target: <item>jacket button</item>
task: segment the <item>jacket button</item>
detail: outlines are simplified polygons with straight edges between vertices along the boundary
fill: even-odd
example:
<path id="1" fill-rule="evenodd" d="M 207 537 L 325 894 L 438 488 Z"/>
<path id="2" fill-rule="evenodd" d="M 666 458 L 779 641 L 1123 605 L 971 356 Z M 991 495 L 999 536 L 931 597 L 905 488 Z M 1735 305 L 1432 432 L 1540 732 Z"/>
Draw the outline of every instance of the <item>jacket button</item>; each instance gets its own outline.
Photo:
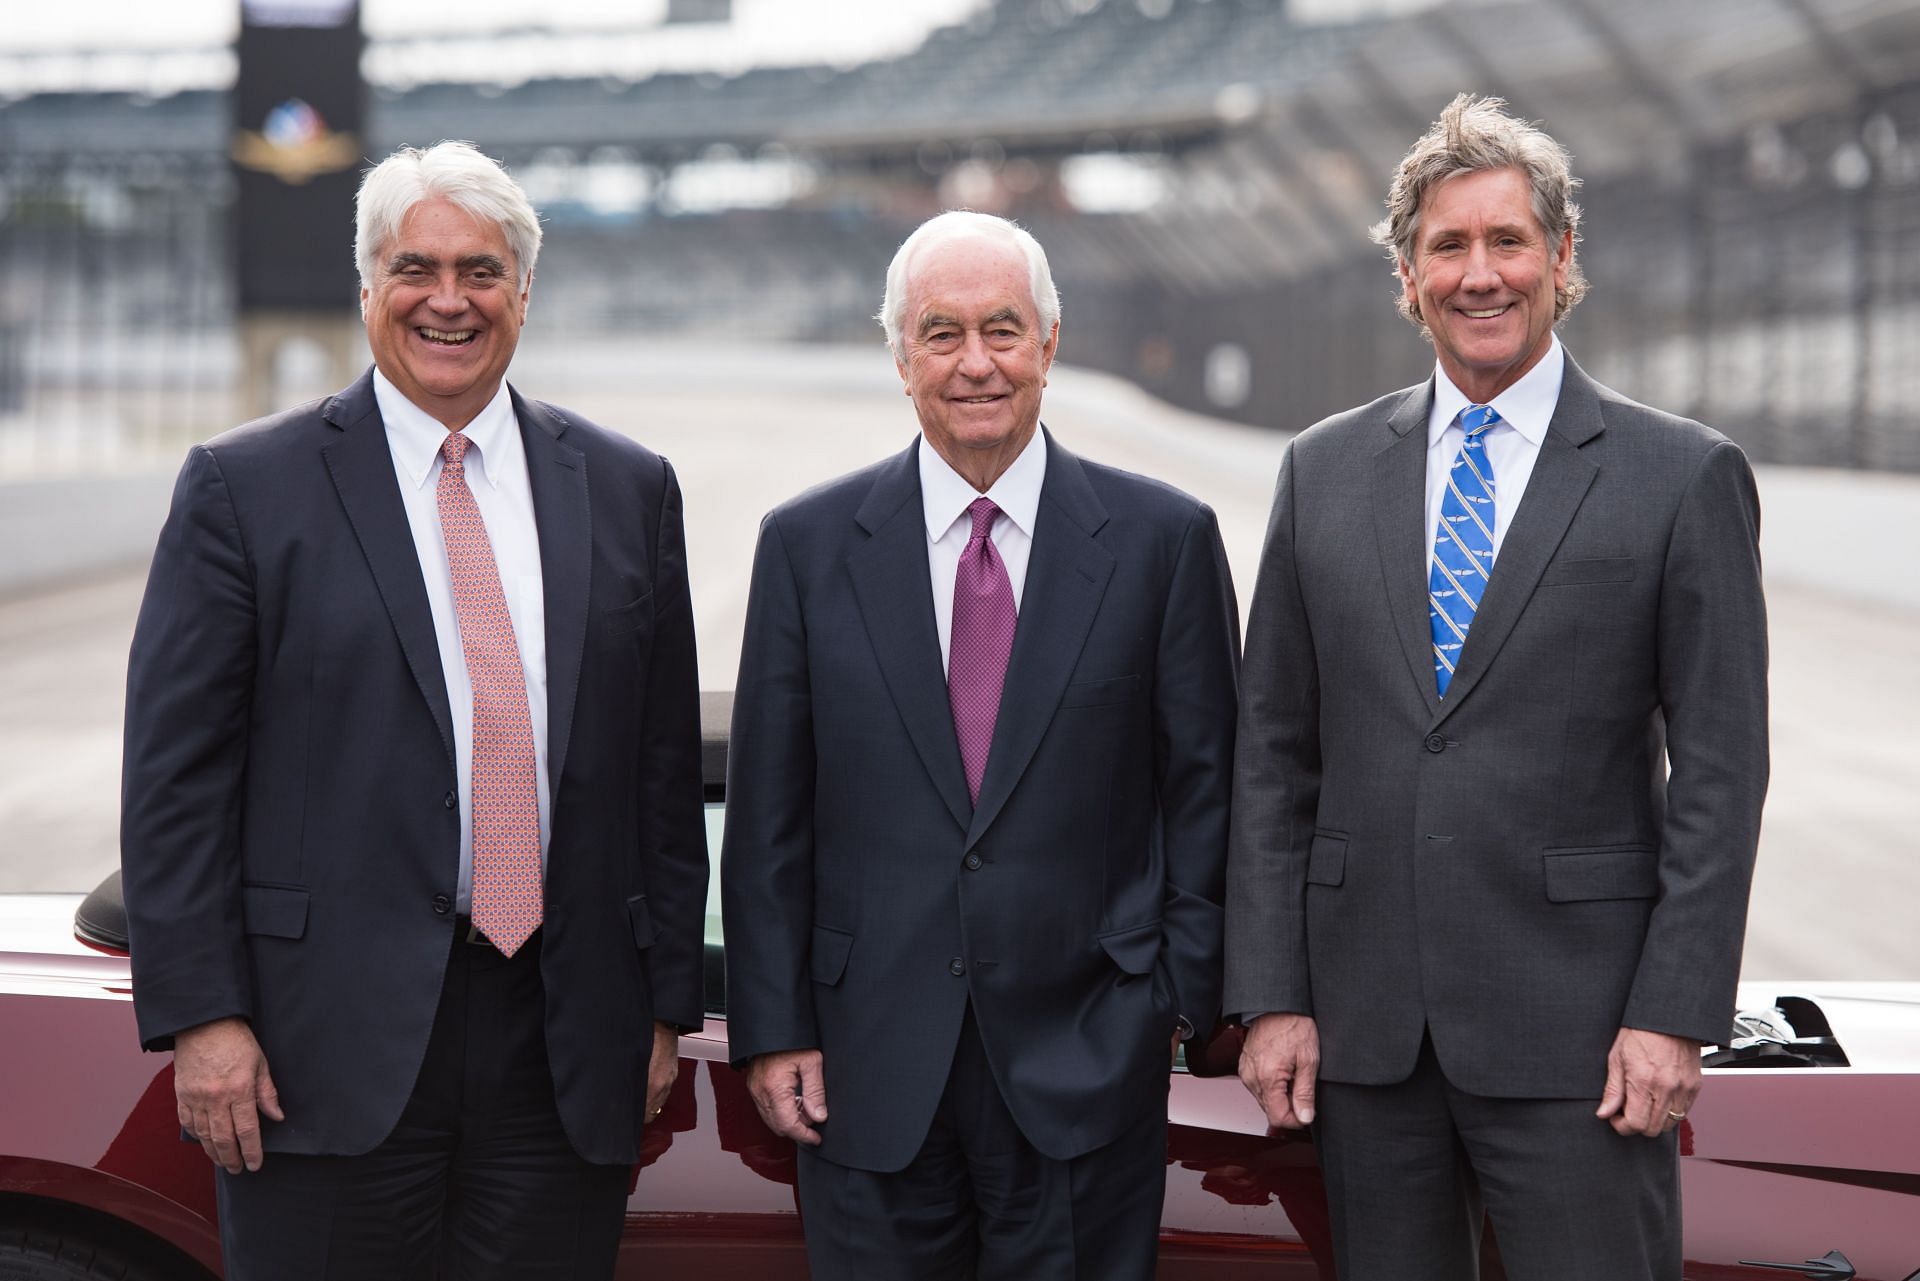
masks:
<path id="1" fill-rule="evenodd" d="M 452 909 L 452 901 L 450 897 L 444 894 L 434 895 L 431 903 L 432 909 L 436 914 L 445 915 Z"/>
<path id="2" fill-rule="evenodd" d="M 449 810 L 453 810 L 457 808 L 458 802 L 457 792 L 450 790 L 445 793 L 443 800 L 443 807 Z"/>
<path id="3" fill-rule="evenodd" d="M 983 860 L 977 852 L 969 852 L 964 859 L 964 866 L 969 870 L 978 870 L 982 865 Z"/>
<path id="4" fill-rule="evenodd" d="M 965 965 L 963 960 L 958 957 L 950 959 L 949 968 L 950 973 L 956 976 L 962 976 L 965 972 Z"/>
<path id="5" fill-rule="evenodd" d="M 1447 745 L 1446 740 L 1440 735 L 1436 733 L 1427 737 L 1424 744 L 1427 750 L 1432 753 L 1440 753 L 1444 751 Z"/>

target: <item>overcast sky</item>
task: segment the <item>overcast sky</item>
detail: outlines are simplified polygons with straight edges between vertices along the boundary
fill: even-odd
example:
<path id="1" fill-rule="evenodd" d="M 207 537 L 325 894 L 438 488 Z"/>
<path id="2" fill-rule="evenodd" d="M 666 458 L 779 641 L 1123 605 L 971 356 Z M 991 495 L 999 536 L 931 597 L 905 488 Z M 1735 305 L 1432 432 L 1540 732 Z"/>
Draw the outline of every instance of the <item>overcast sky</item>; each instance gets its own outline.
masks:
<path id="1" fill-rule="evenodd" d="M 200 48 L 228 43 L 238 26 L 238 0 L 65 0 L 61 3 L 9 4 L 5 22 L 0 24 L 0 49 L 11 53 L 143 48 Z M 734 0 L 734 28 L 745 36 L 827 50 L 916 39 L 933 26 L 949 23 L 980 7 L 981 0 Z M 503 27 L 604 28 L 645 27 L 665 12 L 665 0 L 463 0 L 457 8 L 411 0 L 362 0 L 363 24 L 370 37 L 385 38 L 492 31 Z"/>

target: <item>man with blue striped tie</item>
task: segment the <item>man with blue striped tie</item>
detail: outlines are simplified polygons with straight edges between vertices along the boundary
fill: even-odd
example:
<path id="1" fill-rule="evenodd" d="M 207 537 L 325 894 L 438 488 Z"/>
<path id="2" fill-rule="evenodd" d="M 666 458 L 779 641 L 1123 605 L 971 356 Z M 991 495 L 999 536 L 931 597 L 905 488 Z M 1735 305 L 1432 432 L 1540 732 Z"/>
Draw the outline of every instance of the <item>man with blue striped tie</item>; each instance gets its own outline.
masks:
<path id="1" fill-rule="evenodd" d="M 1587 378 L 1559 344 L 1553 328 L 1586 290 L 1575 256 L 1579 212 L 1566 150 L 1493 100 L 1460 96 L 1401 161 L 1376 238 L 1394 252 L 1405 313 L 1435 345 L 1434 377 L 1302 432 L 1283 461 L 1246 638 L 1230 841 L 1225 1006 L 1249 1025 L 1240 1074 L 1276 1125 L 1315 1127 L 1342 1278 L 1477 1278 L 1480 1229 L 1490 1217 L 1512 1278 L 1679 1278 L 1677 1132 L 1700 1088 L 1699 1049 L 1728 1035 L 1767 769 L 1766 644 L 1754 482 L 1741 450 L 1711 429 L 1631 402 Z"/>

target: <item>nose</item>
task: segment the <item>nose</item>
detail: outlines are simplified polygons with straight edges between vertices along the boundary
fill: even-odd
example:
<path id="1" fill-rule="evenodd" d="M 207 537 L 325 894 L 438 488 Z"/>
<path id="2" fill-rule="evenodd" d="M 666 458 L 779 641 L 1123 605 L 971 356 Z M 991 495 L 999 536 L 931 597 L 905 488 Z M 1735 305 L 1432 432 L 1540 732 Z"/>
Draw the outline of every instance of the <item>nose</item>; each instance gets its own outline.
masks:
<path id="1" fill-rule="evenodd" d="M 440 275 L 436 280 L 427 302 L 432 309 L 443 314 L 455 314 L 464 310 L 467 304 L 458 272 L 450 271 Z"/>
<path id="2" fill-rule="evenodd" d="M 1464 290 L 1475 292 L 1483 292 L 1497 289 L 1501 282 L 1494 258 L 1483 243 L 1475 241 L 1468 248 L 1461 285 Z"/>
<path id="3" fill-rule="evenodd" d="M 960 353 L 959 370 L 962 375 L 972 380 L 984 380 L 993 374 L 995 367 L 990 351 L 982 335 L 977 332 L 969 332 L 964 339 Z"/>

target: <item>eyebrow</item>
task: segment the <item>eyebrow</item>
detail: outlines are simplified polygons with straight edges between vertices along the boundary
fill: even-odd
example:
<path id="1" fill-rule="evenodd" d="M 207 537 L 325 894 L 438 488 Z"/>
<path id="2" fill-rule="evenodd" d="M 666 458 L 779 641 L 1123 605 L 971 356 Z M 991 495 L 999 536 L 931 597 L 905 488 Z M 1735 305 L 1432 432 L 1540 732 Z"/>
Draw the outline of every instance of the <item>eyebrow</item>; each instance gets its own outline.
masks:
<path id="1" fill-rule="evenodd" d="M 1465 237 L 1468 233 L 1464 227 L 1443 225 L 1434 227 L 1421 235 L 1422 242 L 1430 244 L 1449 237 Z M 1486 227 L 1486 232 L 1489 236 L 1506 235 L 1513 235 L 1524 238 L 1537 234 L 1534 229 L 1524 224 L 1497 224 Z"/>
<path id="2" fill-rule="evenodd" d="M 982 322 L 983 326 L 998 323 L 1010 323 L 1023 328 L 1026 323 L 1019 310 L 1011 306 L 998 309 L 986 316 Z M 935 312 L 922 317 L 917 327 L 917 332 L 923 335 L 933 329 L 941 327 L 962 327 L 958 320 L 944 314 Z"/>
<path id="3" fill-rule="evenodd" d="M 395 271 L 414 266 L 436 269 L 441 265 L 438 259 L 417 251 L 404 251 L 394 255 L 388 262 L 388 271 Z M 502 275 L 506 274 L 506 264 L 498 256 L 490 254 L 465 255 L 455 261 L 456 267 L 464 271 L 483 268 Z"/>

